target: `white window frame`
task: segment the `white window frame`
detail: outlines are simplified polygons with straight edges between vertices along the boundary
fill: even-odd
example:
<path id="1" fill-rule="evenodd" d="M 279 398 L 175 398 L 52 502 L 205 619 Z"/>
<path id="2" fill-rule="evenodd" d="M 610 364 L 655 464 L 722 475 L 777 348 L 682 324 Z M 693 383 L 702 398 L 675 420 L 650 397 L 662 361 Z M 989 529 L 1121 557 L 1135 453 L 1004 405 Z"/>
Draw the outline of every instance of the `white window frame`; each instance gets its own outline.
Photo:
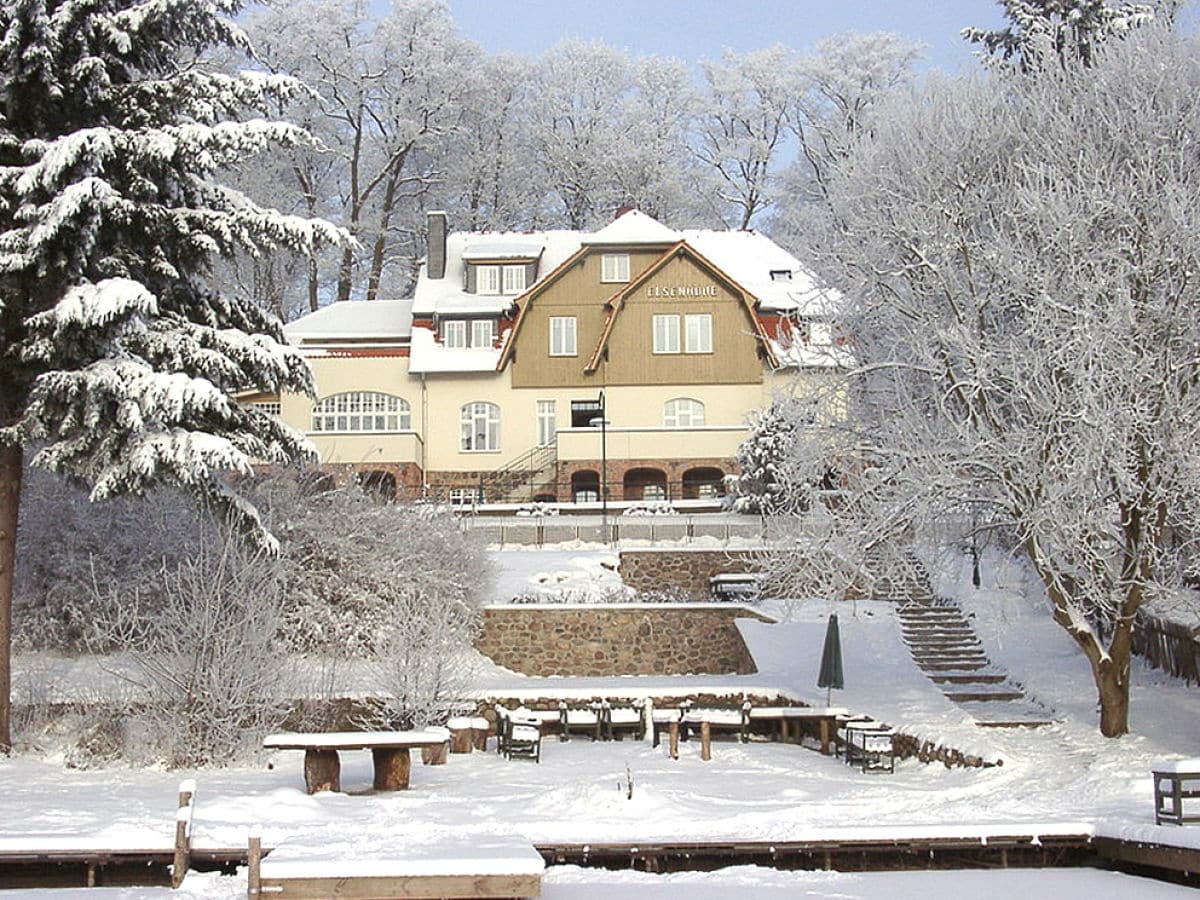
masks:
<path id="1" fill-rule="evenodd" d="M 385 433 L 411 430 L 411 409 L 407 401 L 402 398 L 378 392 L 346 392 L 322 398 L 313 407 L 311 431 L 323 433 Z"/>
<path id="2" fill-rule="evenodd" d="M 278 418 L 281 416 L 281 401 L 276 400 L 272 401 L 256 401 L 245 404 L 249 408 L 264 414 Z"/>
<path id="3" fill-rule="evenodd" d="M 681 397 L 671 399 L 664 404 L 663 421 L 664 427 L 673 428 L 688 428 L 701 427 L 705 425 L 705 408 L 703 402 L 692 398 Z"/>
<path id="4" fill-rule="evenodd" d="M 478 265 L 476 269 L 476 293 L 480 295 L 500 295 L 502 284 L 501 266 L 495 265 Z"/>
<path id="5" fill-rule="evenodd" d="M 576 317 L 570 316 L 551 316 L 549 320 L 549 356 L 555 356 L 572 357 L 577 355 L 577 324 Z"/>
<path id="6" fill-rule="evenodd" d="M 676 314 L 657 314 L 652 317 L 652 334 L 653 354 L 677 354 L 681 352 L 680 341 L 680 316 Z"/>
<path id="7" fill-rule="evenodd" d="M 474 348 L 493 348 L 495 337 L 495 322 L 489 319 L 476 319 L 471 321 L 470 332 L 470 346 Z"/>
<path id="8" fill-rule="evenodd" d="M 684 318 L 685 352 L 703 354 L 712 352 L 712 314 L 686 314 Z"/>
<path id="9" fill-rule="evenodd" d="M 463 405 L 460 409 L 460 451 L 465 452 L 495 452 L 500 450 L 500 408 L 496 404 L 485 401 L 475 401 Z"/>
<path id="10" fill-rule="evenodd" d="M 537 434 L 538 446 L 542 447 L 551 446 L 556 443 L 557 419 L 556 400 L 539 400 L 536 404 Z"/>
<path id="11" fill-rule="evenodd" d="M 467 321 L 463 319 L 448 319 L 441 322 L 441 333 L 443 346 L 448 349 L 465 349 L 469 346 L 468 341 L 469 336 L 467 326 Z"/>
<path id="12" fill-rule="evenodd" d="M 626 254 L 601 254 L 601 283 L 624 283 L 630 281 L 630 255 Z"/>
<path id="13" fill-rule="evenodd" d="M 454 506 L 466 506 L 473 505 L 477 502 L 478 496 L 478 488 L 474 487 L 466 488 L 462 487 L 449 488 L 448 500 L 450 504 Z"/>
<path id="14" fill-rule="evenodd" d="M 507 295 L 514 295 L 522 293 L 526 288 L 526 265 L 503 265 L 502 270 L 502 294 Z"/>

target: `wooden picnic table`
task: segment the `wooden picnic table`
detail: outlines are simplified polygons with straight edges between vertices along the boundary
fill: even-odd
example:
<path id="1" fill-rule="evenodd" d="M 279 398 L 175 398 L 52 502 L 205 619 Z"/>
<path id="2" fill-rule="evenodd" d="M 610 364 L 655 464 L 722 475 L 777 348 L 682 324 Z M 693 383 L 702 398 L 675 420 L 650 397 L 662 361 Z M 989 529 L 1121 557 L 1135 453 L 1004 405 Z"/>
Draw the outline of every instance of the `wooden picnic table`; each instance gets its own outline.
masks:
<path id="1" fill-rule="evenodd" d="M 444 729 L 421 730 L 374 732 L 281 733 L 267 736 L 263 742 L 264 749 L 305 750 L 304 770 L 306 789 L 309 794 L 325 791 L 341 791 L 339 751 L 368 749 L 372 752 L 374 771 L 373 788 L 382 791 L 404 790 L 409 787 L 411 764 L 410 750 L 414 748 L 433 750 L 432 764 L 444 763 L 449 735 Z"/>
<path id="2" fill-rule="evenodd" d="M 825 755 L 831 755 L 831 747 L 836 731 L 838 719 L 843 719 L 850 714 L 846 708 L 829 707 L 786 706 L 768 707 L 750 707 L 749 712 L 749 721 L 773 721 L 778 723 L 782 740 L 787 741 L 791 740 L 790 730 L 794 724 L 797 730 L 796 738 L 798 742 L 806 723 L 815 723 L 820 744 L 820 752 Z"/>

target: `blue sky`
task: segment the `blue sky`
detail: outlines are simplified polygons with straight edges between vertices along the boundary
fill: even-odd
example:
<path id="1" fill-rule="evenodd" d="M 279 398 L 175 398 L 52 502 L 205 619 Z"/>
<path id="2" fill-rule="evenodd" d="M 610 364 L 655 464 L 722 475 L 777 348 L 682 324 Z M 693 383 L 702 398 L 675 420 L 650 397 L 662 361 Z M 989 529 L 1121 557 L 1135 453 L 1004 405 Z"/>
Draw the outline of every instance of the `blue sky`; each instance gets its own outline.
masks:
<path id="1" fill-rule="evenodd" d="M 567 37 L 603 41 L 634 53 L 673 56 L 690 64 L 720 54 L 723 48 L 745 51 L 780 43 L 802 50 L 809 49 L 823 36 L 848 31 L 894 31 L 927 45 L 928 63 L 952 71 L 973 64 L 972 49 L 958 34 L 966 26 L 994 27 L 1003 21 L 994 0 L 447 0 L 461 32 L 490 51 L 538 54 Z"/>

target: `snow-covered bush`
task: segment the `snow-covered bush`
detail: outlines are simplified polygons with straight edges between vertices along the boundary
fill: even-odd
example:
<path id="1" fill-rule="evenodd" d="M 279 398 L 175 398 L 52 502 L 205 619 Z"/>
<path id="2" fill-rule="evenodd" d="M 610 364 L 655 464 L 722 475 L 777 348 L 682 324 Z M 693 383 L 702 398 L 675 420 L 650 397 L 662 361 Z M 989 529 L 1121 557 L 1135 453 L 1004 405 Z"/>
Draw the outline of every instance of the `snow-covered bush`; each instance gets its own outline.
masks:
<path id="1" fill-rule="evenodd" d="M 281 633 L 287 597 L 280 574 L 280 562 L 248 547 L 242 539 L 209 525 L 189 557 L 162 573 L 160 589 L 145 608 L 141 592 L 126 593 L 120 585 L 109 588 L 120 595 L 101 605 L 112 617 L 98 625 L 106 645 L 119 645 L 128 652 L 133 666 L 123 673 L 140 695 L 125 717 L 126 727 L 138 737 L 128 740 L 127 753 L 134 758 L 144 755 L 172 766 L 194 766 L 232 763 L 258 748 L 263 732 L 278 724 L 290 698 L 291 686 Z"/>
<path id="2" fill-rule="evenodd" d="M 314 490 L 320 483 L 288 471 L 262 480 L 250 493 L 282 545 L 281 573 L 289 599 L 283 631 L 293 649 L 304 654 L 368 657 L 400 616 L 438 618 L 447 604 L 459 604 L 471 610 L 487 595 L 492 583 L 490 567 L 482 545 L 461 529 L 452 514 L 419 504 L 382 503 L 354 487 L 331 490 Z M 413 607 L 418 601 L 427 605 L 424 612 Z"/>

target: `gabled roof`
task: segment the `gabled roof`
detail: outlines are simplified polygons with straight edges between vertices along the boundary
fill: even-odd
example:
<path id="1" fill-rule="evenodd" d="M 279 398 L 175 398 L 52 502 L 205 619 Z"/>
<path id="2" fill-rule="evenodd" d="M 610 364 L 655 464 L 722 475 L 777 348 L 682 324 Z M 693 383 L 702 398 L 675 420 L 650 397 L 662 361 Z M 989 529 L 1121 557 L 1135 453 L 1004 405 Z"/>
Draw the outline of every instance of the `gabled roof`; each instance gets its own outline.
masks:
<path id="1" fill-rule="evenodd" d="M 681 235 L 636 208 L 622 214 L 604 228 L 582 239 L 584 245 L 614 245 L 625 246 L 645 244 L 658 244 L 669 245 L 680 241 Z"/>
<path id="2" fill-rule="evenodd" d="M 779 362 L 768 340 L 768 336 L 755 312 L 756 298 L 747 291 L 721 269 L 682 239 L 669 249 L 664 254 L 637 277 L 624 286 L 607 301 L 608 312 L 603 330 L 584 370 L 586 374 L 597 370 L 617 317 L 624 305 L 624 301 L 672 260 L 680 256 L 688 256 L 740 298 L 753 324 L 754 330 L 773 366 L 778 367 Z"/>

